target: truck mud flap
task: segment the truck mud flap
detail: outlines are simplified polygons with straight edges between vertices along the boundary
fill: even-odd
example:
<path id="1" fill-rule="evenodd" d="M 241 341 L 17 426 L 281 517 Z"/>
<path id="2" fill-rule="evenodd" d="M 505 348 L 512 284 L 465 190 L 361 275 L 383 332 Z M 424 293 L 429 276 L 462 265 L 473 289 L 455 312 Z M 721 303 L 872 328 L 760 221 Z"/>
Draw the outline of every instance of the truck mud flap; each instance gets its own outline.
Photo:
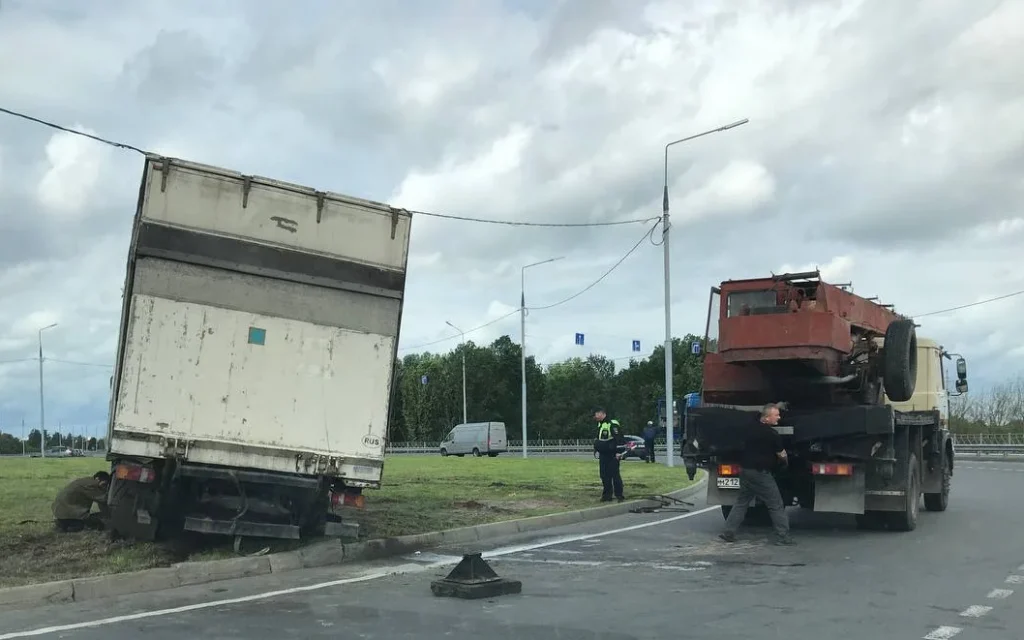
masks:
<path id="1" fill-rule="evenodd" d="M 814 512 L 821 512 L 863 514 L 865 509 L 865 497 L 866 473 L 863 466 L 856 465 L 852 476 L 814 476 Z"/>
<path id="2" fill-rule="evenodd" d="M 333 521 L 328 520 L 325 525 L 324 536 L 327 537 L 352 538 L 358 538 L 360 527 L 358 523 L 349 522 Z"/>
<path id="3" fill-rule="evenodd" d="M 298 540 L 300 536 L 300 527 L 293 525 L 254 522 L 242 520 L 218 520 L 196 517 L 186 517 L 183 529 L 205 534 L 293 539 Z"/>

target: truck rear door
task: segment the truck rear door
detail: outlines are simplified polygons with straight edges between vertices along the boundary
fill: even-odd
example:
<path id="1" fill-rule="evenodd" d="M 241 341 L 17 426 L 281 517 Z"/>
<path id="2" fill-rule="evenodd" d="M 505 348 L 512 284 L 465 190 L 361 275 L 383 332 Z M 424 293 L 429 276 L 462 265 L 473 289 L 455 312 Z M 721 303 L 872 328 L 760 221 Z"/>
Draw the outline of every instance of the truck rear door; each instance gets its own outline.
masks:
<path id="1" fill-rule="evenodd" d="M 148 157 L 146 164 L 130 253 L 111 415 L 112 452 L 151 457 L 174 455 L 192 462 L 298 473 L 340 473 L 357 482 L 379 483 L 404 290 L 411 215 L 384 205 L 178 160 Z"/>

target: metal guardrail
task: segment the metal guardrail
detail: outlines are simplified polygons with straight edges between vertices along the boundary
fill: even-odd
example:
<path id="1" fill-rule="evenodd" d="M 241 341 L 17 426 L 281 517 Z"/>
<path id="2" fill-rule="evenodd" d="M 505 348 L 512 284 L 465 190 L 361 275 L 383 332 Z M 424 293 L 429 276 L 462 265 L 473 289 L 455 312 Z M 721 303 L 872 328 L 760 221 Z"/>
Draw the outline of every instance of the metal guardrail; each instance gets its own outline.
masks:
<path id="1" fill-rule="evenodd" d="M 1012 434 L 954 434 L 954 443 L 957 453 L 966 454 L 991 455 L 997 454 L 1010 455 L 1024 455 L 1024 433 Z M 593 452 L 592 440 L 540 440 L 528 442 L 528 451 L 534 453 L 559 454 L 583 454 Z M 439 453 L 440 442 L 419 442 L 417 443 L 393 443 L 387 446 L 386 455 L 419 455 Z M 508 441 L 507 448 L 509 453 L 517 453 L 521 451 L 521 441 Z M 20 454 L 0 454 L 3 458 L 38 456 L 38 453 L 29 452 L 28 456 Z M 666 448 L 664 442 L 658 442 L 655 447 L 655 452 L 665 454 Z M 89 457 L 105 455 L 105 451 L 90 452 L 85 455 Z"/>

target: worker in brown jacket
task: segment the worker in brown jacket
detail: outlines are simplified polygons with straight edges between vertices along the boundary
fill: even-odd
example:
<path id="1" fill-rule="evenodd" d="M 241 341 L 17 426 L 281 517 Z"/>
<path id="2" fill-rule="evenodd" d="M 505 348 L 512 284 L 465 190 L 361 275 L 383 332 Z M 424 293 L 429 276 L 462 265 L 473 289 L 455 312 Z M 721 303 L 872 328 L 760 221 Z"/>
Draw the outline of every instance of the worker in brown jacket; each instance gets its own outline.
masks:
<path id="1" fill-rule="evenodd" d="M 58 494 L 52 506 L 56 529 L 63 532 L 77 532 L 86 529 L 103 530 L 106 513 L 107 493 L 111 478 L 107 472 L 100 471 L 89 477 L 78 478 L 67 484 Z M 90 513 L 95 502 L 99 508 L 99 513 Z"/>

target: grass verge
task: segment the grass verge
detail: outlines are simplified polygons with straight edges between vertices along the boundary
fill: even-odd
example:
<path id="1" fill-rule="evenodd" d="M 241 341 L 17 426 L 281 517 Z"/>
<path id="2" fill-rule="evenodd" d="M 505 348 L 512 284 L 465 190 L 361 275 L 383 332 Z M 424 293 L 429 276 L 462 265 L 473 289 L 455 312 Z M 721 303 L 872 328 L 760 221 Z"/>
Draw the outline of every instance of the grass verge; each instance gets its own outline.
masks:
<path id="1" fill-rule="evenodd" d="M 585 458 L 449 458 L 399 455 L 387 459 L 382 490 L 367 492 L 367 508 L 351 515 L 361 524 L 362 535 L 369 538 L 389 537 L 532 516 L 598 505 L 600 486 L 596 461 Z M 105 461 L 98 458 L 42 459 L 0 458 L 0 578 L 0 587 L 166 566 L 176 562 L 231 556 L 231 540 L 207 535 L 199 545 L 131 543 L 108 543 L 101 533 L 58 534 L 53 530 L 50 506 L 57 492 L 70 480 L 108 467 Z M 690 484 L 683 469 L 627 461 L 621 465 L 627 498 L 670 492 Z"/>

